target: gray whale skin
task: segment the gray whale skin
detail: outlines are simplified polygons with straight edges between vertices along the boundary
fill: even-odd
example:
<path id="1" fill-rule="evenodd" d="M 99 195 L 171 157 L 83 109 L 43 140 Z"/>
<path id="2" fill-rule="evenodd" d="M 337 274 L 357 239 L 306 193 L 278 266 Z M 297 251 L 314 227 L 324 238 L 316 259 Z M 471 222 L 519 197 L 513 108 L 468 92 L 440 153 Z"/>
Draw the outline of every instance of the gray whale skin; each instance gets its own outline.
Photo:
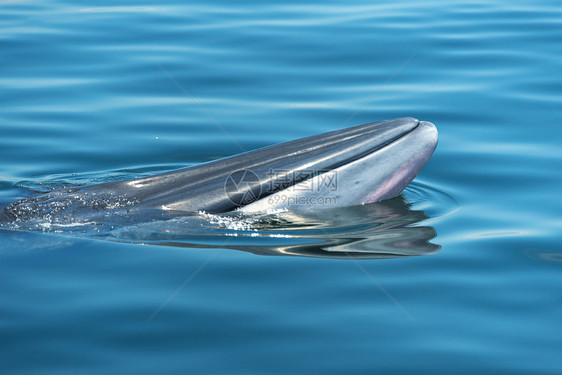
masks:
<path id="1" fill-rule="evenodd" d="M 412 181 L 429 159 L 436 147 L 438 138 L 437 131 L 432 123 L 409 118 L 401 118 L 393 120 L 374 122 L 275 145 L 196 166 L 143 178 L 52 191 L 38 196 L 17 201 L 5 208 L 3 215 L 26 222 L 26 213 L 31 217 L 43 214 L 48 210 L 54 215 L 71 207 L 73 213 L 78 214 L 77 206 L 82 206 L 83 210 L 146 210 L 151 211 L 224 213 L 237 210 L 248 213 L 275 210 L 311 210 L 367 204 L 395 197 Z"/>

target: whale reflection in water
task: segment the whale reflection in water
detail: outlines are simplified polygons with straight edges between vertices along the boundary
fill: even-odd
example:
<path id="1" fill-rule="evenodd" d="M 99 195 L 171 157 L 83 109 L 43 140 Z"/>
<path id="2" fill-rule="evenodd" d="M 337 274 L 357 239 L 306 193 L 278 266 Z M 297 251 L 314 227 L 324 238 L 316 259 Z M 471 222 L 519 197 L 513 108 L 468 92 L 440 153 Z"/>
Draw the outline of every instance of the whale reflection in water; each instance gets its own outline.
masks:
<path id="1" fill-rule="evenodd" d="M 178 216 L 167 220 L 155 221 L 122 227 L 107 233 L 97 233 L 94 237 L 112 241 L 189 248 L 218 248 L 239 250 L 261 255 L 283 255 L 327 258 L 382 259 L 433 254 L 440 250 L 440 246 L 429 242 L 436 234 L 434 227 L 415 225 L 429 217 L 422 211 L 413 209 L 400 197 L 372 204 L 306 212 L 290 211 L 273 214 L 250 215 L 237 213 L 217 215 L 205 214 L 194 216 Z"/>

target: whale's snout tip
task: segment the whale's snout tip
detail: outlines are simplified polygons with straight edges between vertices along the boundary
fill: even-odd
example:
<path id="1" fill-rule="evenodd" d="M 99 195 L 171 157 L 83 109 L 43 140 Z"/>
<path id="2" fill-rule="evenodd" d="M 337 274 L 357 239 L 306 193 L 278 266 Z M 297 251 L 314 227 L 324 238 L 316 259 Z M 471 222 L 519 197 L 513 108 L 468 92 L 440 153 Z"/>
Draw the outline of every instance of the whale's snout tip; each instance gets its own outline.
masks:
<path id="1" fill-rule="evenodd" d="M 437 128 L 436 127 L 432 122 L 426 121 L 418 121 L 418 126 L 426 127 L 431 129 L 437 132 Z"/>
<path id="2" fill-rule="evenodd" d="M 418 126 L 422 132 L 424 138 L 429 144 L 433 146 L 433 151 L 436 147 L 438 142 L 438 132 L 436 127 L 432 122 L 424 121 L 419 121 Z"/>

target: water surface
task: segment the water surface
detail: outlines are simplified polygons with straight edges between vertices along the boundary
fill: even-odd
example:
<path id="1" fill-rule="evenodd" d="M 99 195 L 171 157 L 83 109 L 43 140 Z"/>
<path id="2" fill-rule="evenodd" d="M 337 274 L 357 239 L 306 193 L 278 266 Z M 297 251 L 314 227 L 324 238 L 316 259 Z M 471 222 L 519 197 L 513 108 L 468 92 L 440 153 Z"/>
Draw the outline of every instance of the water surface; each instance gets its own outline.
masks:
<path id="1" fill-rule="evenodd" d="M 219 1 L 184 4 L 180 2 L 8 2 L 0 5 L 0 207 L 38 191 L 142 176 L 205 162 L 256 148 L 365 122 L 410 116 L 435 123 L 440 133 L 439 148 L 413 184 L 396 201 L 305 217 L 257 218 L 251 222 L 211 217 L 165 219 L 147 229 L 131 223 L 103 227 L 98 238 L 77 228 L 4 228 L 0 233 L 0 368 L 3 373 L 280 373 L 478 373 L 560 373 L 562 256 L 560 251 L 562 166 L 561 129 L 562 8 L 553 0 L 503 2 L 461 1 L 345 2 L 228 3 Z"/>

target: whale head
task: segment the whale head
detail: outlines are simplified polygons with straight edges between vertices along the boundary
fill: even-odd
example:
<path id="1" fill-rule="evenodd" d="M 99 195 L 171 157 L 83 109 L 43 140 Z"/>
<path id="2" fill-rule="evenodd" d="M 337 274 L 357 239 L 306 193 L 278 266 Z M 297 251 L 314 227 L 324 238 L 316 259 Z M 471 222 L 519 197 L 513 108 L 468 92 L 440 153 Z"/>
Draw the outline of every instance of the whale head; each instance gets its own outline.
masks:
<path id="1" fill-rule="evenodd" d="M 258 212 L 280 209 L 317 209 L 325 207 L 351 206 L 380 201 L 397 196 L 417 175 L 429 159 L 436 147 L 438 137 L 436 127 L 431 123 L 410 118 L 401 118 L 393 120 L 370 123 L 275 145 L 189 168 L 142 179 L 108 184 L 104 187 L 118 191 L 136 199 L 146 208 L 179 211 L 202 211 L 218 213 L 239 210 L 246 212 Z"/>
<path id="2" fill-rule="evenodd" d="M 411 118 L 370 123 L 275 145 L 196 166 L 143 178 L 59 190 L 14 202 L 4 209 L 0 219 L 24 222 L 44 217 L 53 217 L 62 222 L 88 220 L 97 215 L 110 215 L 118 210 L 128 217 L 142 216 L 149 212 L 187 213 L 192 212 L 224 213 L 238 210 L 246 213 L 265 212 L 272 210 L 313 210 L 366 204 L 396 197 L 414 179 L 432 155 L 437 143 L 437 130 L 433 124 Z"/>
<path id="3" fill-rule="evenodd" d="M 438 137 L 437 129 L 432 123 L 409 118 L 361 125 L 341 131 L 313 137 L 314 141 L 323 143 L 322 149 L 324 155 L 309 158 L 302 154 L 303 161 L 307 166 L 305 170 L 310 177 L 299 181 L 293 178 L 294 184 L 285 188 L 267 190 L 268 195 L 240 208 L 243 212 L 256 212 L 279 209 L 298 210 L 317 209 L 323 207 L 340 207 L 367 204 L 392 198 L 400 194 L 422 169 L 436 148 Z M 303 171 L 289 171 L 288 176 L 295 176 Z"/>

